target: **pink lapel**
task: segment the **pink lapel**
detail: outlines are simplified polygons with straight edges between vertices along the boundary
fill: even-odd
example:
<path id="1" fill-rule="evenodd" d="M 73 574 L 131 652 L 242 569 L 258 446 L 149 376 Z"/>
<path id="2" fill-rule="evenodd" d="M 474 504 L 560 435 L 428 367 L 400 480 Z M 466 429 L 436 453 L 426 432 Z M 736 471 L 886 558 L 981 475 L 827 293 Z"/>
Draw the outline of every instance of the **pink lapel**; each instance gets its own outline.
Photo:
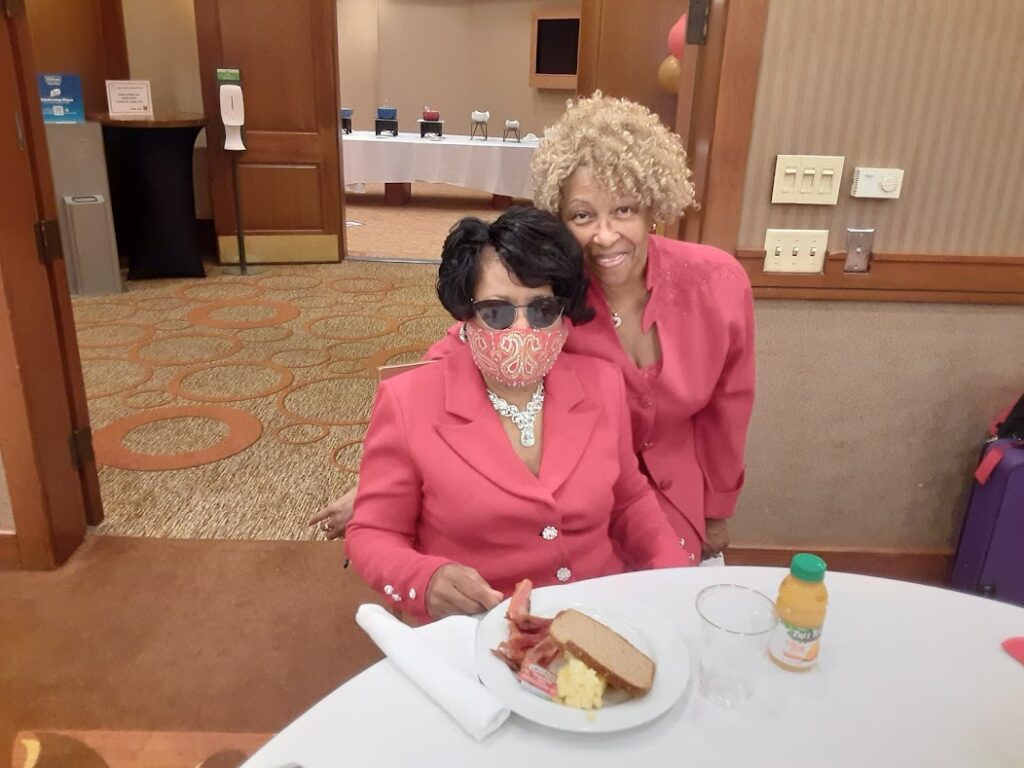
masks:
<path id="1" fill-rule="evenodd" d="M 484 386 L 467 347 L 464 346 L 443 358 L 445 385 L 445 411 L 462 422 L 447 421 L 435 424 L 435 429 L 449 447 L 477 472 L 505 491 L 523 498 L 551 503 L 553 495 L 573 472 L 580 460 L 596 425 L 600 409 L 587 401 L 571 355 L 562 356 L 546 379 L 542 458 L 539 478 L 534 477 L 515 453 L 487 397 Z"/>
<path id="2" fill-rule="evenodd" d="M 539 479 L 553 495 L 573 472 L 580 461 L 597 423 L 601 410 L 595 403 L 587 402 L 577 369 L 575 356 L 564 353 L 545 380 L 546 392 L 544 418 L 543 449 Z"/>
<path id="3" fill-rule="evenodd" d="M 435 424 L 435 429 L 448 446 L 470 467 L 506 492 L 528 499 L 550 501 L 550 495 L 515 453 L 487 396 L 483 381 L 466 345 L 461 345 L 443 358 L 446 413 L 462 421 L 448 420 Z M 458 472 L 453 472 L 452 483 L 458 483 Z"/>

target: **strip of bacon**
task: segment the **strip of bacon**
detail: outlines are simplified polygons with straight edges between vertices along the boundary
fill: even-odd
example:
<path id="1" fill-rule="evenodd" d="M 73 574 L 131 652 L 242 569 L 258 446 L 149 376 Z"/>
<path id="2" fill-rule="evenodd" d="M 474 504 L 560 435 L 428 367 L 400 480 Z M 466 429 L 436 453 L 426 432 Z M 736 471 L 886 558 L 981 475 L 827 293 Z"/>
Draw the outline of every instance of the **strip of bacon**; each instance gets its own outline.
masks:
<path id="1" fill-rule="evenodd" d="M 562 649 L 557 645 L 553 639 L 549 637 L 545 637 L 541 642 L 526 652 L 520 666 L 522 668 L 535 664 L 545 668 L 561 653 Z"/>
<path id="2" fill-rule="evenodd" d="M 532 581 L 529 579 L 523 579 L 516 585 L 512 594 L 506 614 L 506 618 L 518 625 L 518 620 L 528 617 L 530 608 L 530 598 L 532 590 Z"/>
<path id="3" fill-rule="evenodd" d="M 515 626 L 521 631 L 525 633 L 535 633 L 542 632 L 545 636 L 553 619 L 529 615 L 527 615 L 513 620 Z"/>
<path id="4" fill-rule="evenodd" d="M 515 586 L 506 614 L 509 625 L 509 638 L 491 651 L 516 671 L 527 666 L 530 661 L 545 666 L 558 655 L 559 649 L 548 639 L 549 628 L 553 619 L 530 615 L 530 598 L 532 590 L 532 582 L 528 579 L 524 579 Z"/>
<path id="5" fill-rule="evenodd" d="M 497 648 L 491 649 L 491 653 L 508 665 L 513 672 L 518 672 L 520 667 L 519 662 L 508 655 L 505 643 L 501 643 Z"/>

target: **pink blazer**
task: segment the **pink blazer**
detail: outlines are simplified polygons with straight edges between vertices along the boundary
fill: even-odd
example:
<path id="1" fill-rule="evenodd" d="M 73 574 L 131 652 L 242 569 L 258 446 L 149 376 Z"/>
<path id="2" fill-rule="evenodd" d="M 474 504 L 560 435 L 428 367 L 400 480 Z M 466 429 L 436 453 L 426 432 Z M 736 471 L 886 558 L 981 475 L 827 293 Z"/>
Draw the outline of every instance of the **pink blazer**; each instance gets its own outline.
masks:
<path id="1" fill-rule="evenodd" d="M 440 566 L 454 562 L 474 567 L 495 588 L 507 594 L 525 576 L 542 585 L 619 573 L 626 569 L 622 555 L 641 568 L 691 565 L 691 557 L 666 521 L 645 477 L 640 473 L 630 440 L 630 424 L 621 372 L 604 361 L 563 353 L 546 379 L 540 475 L 535 477 L 517 455 L 489 401 L 467 346 L 460 344 L 439 362 L 404 373 L 381 383 L 365 442 L 353 519 L 346 533 L 346 546 L 353 565 L 363 578 L 405 612 L 425 618 L 425 592 L 432 575 Z"/>
<path id="2" fill-rule="evenodd" d="M 724 519 L 732 516 L 744 477 L 744 447 L 753 404 L 755 376 L 753 299 L 749 279 L 737 260 L 720 249 L 653 236 L 649 237 L 647 279 L 650 296 L 641 324 L 645 330 L 656 324 L 662 355 L 660 365 L 639 369 L 626 354 L 613 327 L 609 307 L 597 282 L 590 281 L 588 300 L 598 313 L 592 322 L 572 328 L 565 350 L 611 361 L 624 373 L 631 422 L 633 446 L 656 492 L 661 507 L 678 535 L 686 540 L 705 537 L 705 518 Z M 427 357 L 439 357 L 459 346 L 457 324 L 427 352 Z"/>

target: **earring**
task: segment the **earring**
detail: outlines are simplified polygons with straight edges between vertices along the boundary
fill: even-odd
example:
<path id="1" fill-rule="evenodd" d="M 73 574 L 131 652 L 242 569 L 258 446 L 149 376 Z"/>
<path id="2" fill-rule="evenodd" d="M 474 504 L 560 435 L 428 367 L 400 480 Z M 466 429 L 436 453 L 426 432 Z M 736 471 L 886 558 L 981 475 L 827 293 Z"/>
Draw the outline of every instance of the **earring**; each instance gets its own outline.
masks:
<path id="1" fill-rule="evenodd" d="M 467 343 L 468 340 L 467 335 L 466 324 L 464 323 L 461 327 L 458 335 L 462 343 Z"/>

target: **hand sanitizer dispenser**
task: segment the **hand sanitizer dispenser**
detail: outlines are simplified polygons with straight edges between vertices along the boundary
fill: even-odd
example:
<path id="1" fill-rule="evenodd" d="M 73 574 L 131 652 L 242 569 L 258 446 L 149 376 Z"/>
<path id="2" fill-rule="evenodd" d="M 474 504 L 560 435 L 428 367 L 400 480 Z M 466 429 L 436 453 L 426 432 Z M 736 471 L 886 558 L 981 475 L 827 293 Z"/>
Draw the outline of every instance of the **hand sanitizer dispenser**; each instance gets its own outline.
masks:
<path id="1" fill-rule="evenodd" d="M 241 130 L 244 125 L 244 101 L 241 87 L 236 84 L 220 84 L 220 107 L 222 121 L 225 127 L 225 137 L 224 150 L 241 151 L 246 149 L 243 142 Z"/>

